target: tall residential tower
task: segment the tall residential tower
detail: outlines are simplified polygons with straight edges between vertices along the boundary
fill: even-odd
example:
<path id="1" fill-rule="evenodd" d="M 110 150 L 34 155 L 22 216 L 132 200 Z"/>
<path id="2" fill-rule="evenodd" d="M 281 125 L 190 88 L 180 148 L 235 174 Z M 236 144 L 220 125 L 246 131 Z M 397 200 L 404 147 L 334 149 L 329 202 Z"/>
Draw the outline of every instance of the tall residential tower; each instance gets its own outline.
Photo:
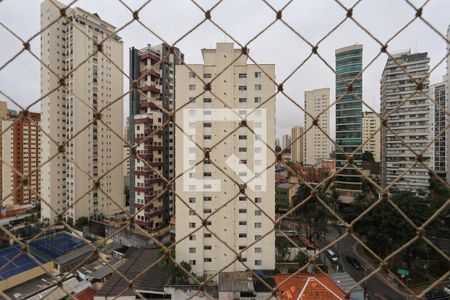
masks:
<path id="1" fill-rule="evenodd" d="M 142 159 L 130 158 L 130 205 L 133 212 L 140 211 L 137 215 L 136 224 L 149 231 L 169 225 L 170 216 L 174 214 L 174 189 L 168 190 L 158 197 L 167 187 L 165 182 L 174 178 L 175 172 L 175 148 L 174 125 L 170 123 L 165 124 L 169 118 L 168 113 L 175 109 L 175 66 L 182 62 L 183 56 L 177 48 L 174 53 L 170 53 L 170 47 L 165 44 L 152 47 L 148 45 L 141 50 L 130 48 L 130 73 L 133 80 L 139 79 L 138 88 L 131 93 L 130 104 L 129 131 L 129 140 L 131 145 L 138 144 L 136 152 Z"/>
<path id="2" fill-rule="evenodd" d="M 305 114 L 305 130 L 304 157 L 305 155 L 304 163 L 311 165 L 321 164 L 323 160 L 329 158 L 331 149 L 331 142 L 329 138 L 330 130 L 330 126 L 329 109 L 328 109 L 330 97 L 330 88 L 323 88 L 309 91 L 305 91 L 305 110 L 308 114 Z M 318 120 L 318 125 L 323 130 L 320 130 L 317 126 L 313 126 L 314 119 Z"/>
<path id="3" fill-rule="evenodd" d="M 362 59 L 363 49 L 362 45 L 353 45 L 336 50 L 336 157 L 336 169 L 340 172 L 336 174 L 335 179 L 336 189 L 342 202 L 352 202 L 358 194 L 362 193 L 362 178 L 359 170 L 362 166 L 362 149 L 358 148 L 362 145 L 362 103 L 361 101 L 363 93 L 362 76 Z M 351 166 L 347 164 L 349 161 L 347 157 L 354 152 Z M 342 171 L 338 170 L 345 167 Z"/>
<path id="4" fill-rule="evenodd" d="M 123 76 L 121 72 L 123 65 L 123 43 L 118 35 L 113 35 L 116 28 L 103 20 L 96 14 L 92 14 L 79 8 L 66 8 L 67 18 L 60 18 L 60 10 L 64 5 L 54 0 L 45 0 L 41 5 L 41 29 L 46 28 L 41 37 L 41 60 L 48 68 L 41 66 L 41 93 L 44 97 L 41 102 L 41 127 L 47 133 L 42 135 L 41 162 L 47 162 L 41 169 L 41 183 L 42 197 L 47 203 L 41 203 L 42 219 L 52 222 L 57 215 L 64 212 L 64 217 L 71 222 L 81 217 L 98 216 L 108 216 L 119 211 L 124 205 L 122 168 L 115 166 L 122 161 L 122 142 L 121 138 L 123 130 Z M 111 132 L 104 124 L 110 127 L 115 133 Z M 102 41 L 102 46 L 96 46 Z M 102 40 L 111 35 L 107 40 Z"/>
<path id="5" fill-rule="evenodd" d="M 363 146 L 363 152 L 371 152 L 376 162 L 381 162 L 381 134 L 380 125 L 381 125 L 380 118 L 372 111 L 368 111 L 363 113 L 363 123 L 362 130 L 363 143 L 366 142 Z"/>
<path id="6" fill-rule="evenodd" d="M 381 111 L 383 116 L 389 115 L 387 122 L 390 129 L 383 127 L 382 134 L 382 177 L 384 186 L 388 185 L 401 176 L 400 180 L 395 182 L 395 187 L 401 190 L 420 190 L 429 188 L 429 171 L 421 164 L 416 162 L 416 155 L 408 149 L 413 149 L 417 153 L 422 153 L 421 161 L 430 168 L 434 168 L 434 145 L 432 141 L 434 137 L 433 117 L 434 113 L 434 107 L 426 95 L 429 88 L 429 58 L 427 53 L 412 53 L 408 51 L 394 54 L 395 62 L 392 58 L 388 59 L 383 72 L 381 82 Z M 421 93 L 416 90 L 417 82 L 421 82 Z M 406 75 L 404 68 L 408 73 Z"/>
<path id="7" fill-rule="evenodd" d="M 225 271 L 240 271 L 246 269 L 228 247 L 238 252 L 242 252 L 241 259 L 252 270 L 273 270 L 275 266 L 275 235 L 272 231 L 275 214 L 274 188 L 275 184 L 274 167 L 267 168 L 275 159 L 265 145 L 275 145 L 275 99 L 271 99 L 255 110 L 261 103 L 261 99 L 269 99 L 274 94 L 275 86 L 266 74 L 275 79 L 275 64 L 247 65 L 247 58 L 240 49 L 234 49 L 233 43 L 217 43 L 216 49 L 202 49 L 204 64 L 188 65 L 192 72 L 184 65 L 176 67 L 176 106 L 181 107 L 191 100 L 191 104 L 177 112 L 176 119 L 184 131 L 176 129 L 176 173 L 185 175 L 177 179 L 176 186 L 177 194 L 181 197 L 176 199 L 176 260 L 190 262 L 194 273 L 211 275 L 225 267 Z M 200 79 L 209 82 L 215 78 L 203 94 L 205 86 Z M 211 232 L 218 236 L 227 246 L 217 239 Z M 249 181 L 245 187 L 237 185 Z M 250 181 L 256 173 L 261 174 Z M 206 219 L 203 223 L 200 218 Z"/>
<path id="8" fill-rule="evenodd" d="M 303 163 L 304 161 L 304 139 L 305 141 L 304 132 L 304 127 L 302 126 L 296 126 L 291 129 L 292 144 L 291 149 L 291 158 L 293 162 L 299 163 Z"/>

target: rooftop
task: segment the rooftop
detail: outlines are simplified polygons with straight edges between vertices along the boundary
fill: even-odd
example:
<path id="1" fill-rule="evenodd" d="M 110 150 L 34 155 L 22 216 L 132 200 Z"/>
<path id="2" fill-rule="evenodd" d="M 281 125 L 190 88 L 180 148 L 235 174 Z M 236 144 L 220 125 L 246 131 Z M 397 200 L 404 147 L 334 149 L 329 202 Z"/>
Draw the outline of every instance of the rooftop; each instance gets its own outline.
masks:
<path id="1" fill-rule="evenodd" d="M 252 273 L 248 271 L 244 271 L 242 272 L 221 272 L 219 275 L 219 292 L 223 291 L 224 292 L 253 292 L 254 290 L 253 282 Z"/>
<path id="2" fill-rule="evenodd" d="M 119 267 L 118 271 L 129 280 L 133 280 L 133 288 L 130 289 L 128 282 L 121 276 L 114 272 L 111 277 L 96 294 L 96 296 L 105 297 L 115 297 L 119 295 L 124 296 L 136 296 L 135 290 L 150 292 L 164 292 L 164 286 L 168 283 L 169 273 L 169 267 L 161 268 L 158 263 L 149 269 L 149 267 L 162 256 L 162 254 L 159 248 L 151 249 L 144 249 L 130 248 L 125 255 L 126 262 Z"/>
<path id="3" fill-rule="evenodd" d="M 345 300 L 345 293 L 325 274 L 301 274 L 292 276 L 291 274 L 281 274 L 274 276 L 276 282 L 279 287 L 278 293 L 279 299 L 286 300 L 294 299 L 311 300 Z"/>

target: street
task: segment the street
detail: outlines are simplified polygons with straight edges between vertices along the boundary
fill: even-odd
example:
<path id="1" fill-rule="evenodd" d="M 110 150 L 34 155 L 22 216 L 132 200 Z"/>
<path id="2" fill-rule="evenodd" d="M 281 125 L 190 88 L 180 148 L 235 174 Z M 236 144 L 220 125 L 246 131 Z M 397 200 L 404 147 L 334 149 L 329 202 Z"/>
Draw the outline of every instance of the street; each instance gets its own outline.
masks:
<path id="1" fill-rule="evenodd" d="M 339 255 L 339 262 L 343 267 L 343 271 L 346 272 L 357 282 L 366 276 L 365 275 L 373 271 L 373 269 L 359 256 L 354 247 L 357 243 L 356 240 L 349 236 L 345 238 L 337 244 L 335 248 Z M 377 273 L 367 280 L 366 287 L 362 283 L 362 287 L 367 289 L 370 300 L 375 299 L 393 299 L 391 300 L 409 299 L 406 295 L 395 290 Z M 345 259 L 345 255 L 351 255 L 359 260 L 359 261 L 363 266 L 363 270 L 358 270 L 348 263 Z"/>
<path id="2" fill-rule="evenodd" d="M 338 272 L 346 272 L 357 282 L 363 278 L 373 270 L 355 250 L 356 241 L 353 237 L 349 236 L 336 244 L 333 248 L 337 252 L 339 256 L 337 265 L 341 268 Z M 406 300 L 409 298 L 406 294 L 399 292 L 393 288 L 387 283 L 387 279 L 381 277 L 383 276 L 378 273 L 369 278 L 365 283 L 361 284 L 361 288 L 366 288 L 369 300 L 385 299 L 394 300 Z M 336 226 L 330 225 L 325 239 L 319 242 L 320 247 L 323 247 L 340 237 L 343 230 Z M 362 270 L 358 270 L 347 262 L 344 257 L 348 255 L 352 255 L 362 264 L 363 268 Z M 321 255 L 320 257 L 322 261 L 326 262 L 329 272 L 336 272 L 336 263 L 332 263 L 330 259 L 325 255 Z M 283 224 L 287 229 L 299 230 L 298 224 L 294 221 L 288 221 Z"/>

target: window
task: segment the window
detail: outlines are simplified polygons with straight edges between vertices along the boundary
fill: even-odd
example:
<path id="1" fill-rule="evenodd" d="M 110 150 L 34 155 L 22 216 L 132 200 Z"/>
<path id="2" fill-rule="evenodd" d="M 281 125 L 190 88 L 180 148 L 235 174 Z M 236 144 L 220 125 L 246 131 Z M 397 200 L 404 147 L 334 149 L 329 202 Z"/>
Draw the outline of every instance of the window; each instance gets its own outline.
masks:
<path id="1" fill-rule="evenodd" d="M 246 246 L 244 245 L 240 245 L 239 248 L 239 250 L 242 250 L 246 248 Z"/>
<path id="2" fill-rule="evenodd" d="M 255 247 L 255 253 L 261 253 L 262 252 L 262 248 L 260 247 Z"/>
<path id="3" fill-rule="evenodd" d="M 194 72 L 189 72 L 189 78 L 195 78 L 196 76 Z"/>
<path id="4" fill-rule="evenodd" d="M 247 78 L 247 74 L 245 73 L 239 73 L 239 78 Z"/>
<path id="5" fill-rule="evenodd" d="M 239 86 L 239 91 L 246 91 L 247 89 L 247 87 L 245 86 Z"/>
<path id="6" fill-rule="evenodd" d="M 211 135 L 204 135 L 204 139 L 207 140 L 211 140 Z"/>
<path id="7" fill-rule="evenodd" d="M 247 98 L 239 98 L 239 103 L 246 103 L 247 102 Z"/>
<path id="8" fill-rule="evenodd" d="M 262 261 L 260 260 L 255 260 L 255 266 L 261 266 L 262 265 Z"/>
<path id="9" fill-rule="evenodd" d="M 260 197 L 255 197 L 255 203 L 261 203 L 262 202 L 262 198 Z"/>
<path id="10" fill-rule="evenodd" d="M 189 87 L 190 92 L 191 91 L 195 91 L 196 89 L 196 85 L 194 84 L 190 84 Z"/>
<path id="11" fill-rule="evenodd" d="M 209 208 L 205 208 L 204 211 L 204 213 L 210 213 L 213 211 Z M 209 220 L 209 222 L 210 222 L 210 221 Z"/>
<path id="12" fill-rule="evenodd" d="M 261 239 L 261 235 L 255 235 L 254 237 L 256 242 L 257 241 L 260 239 Z"/>
<path id="13" fill-rule="evenodd" d="M 248 211 L 245 209 L 239 209 L 239 213 L 245 213 Z"/>
<path id="14" fill-rule="evenodd" d="M 241 196 L 240 198 L 239 196 L 239 201 L 246 201 L 247 198 L 245 196 Z"/>
<path id="15" fill-rule="evenodd" d="M 210 123 L 205 123 L 202 125 L 206 128 L 209 128 L 213 125 Z"/>
<path id="16" fill-rule="evenodd" d="M 193 222 L 192 222 L 190 223 L 189 224 L 189 228 L 195 228 L 196 226 L 197 225 Z"/>
<path id="17" fill-rule="evenodd" d="M 211 250 L 212 248 L 212 246 L 210 245 L 205 245 L 204 248 L 204 250 Z"/>
<path id="18" fill-rule="evenodd" d="M 239 135 L 239 140 L 246 140 L 247 138 L 247 136 L 245 135 Z"/>
<path id="19" fill-rule="evenodd" d="M 239 150 L 239 152 L 247 152 L 247 148 L 243 147 L 240 147 Z"/>
<path id="20" fill-rule="evenodd" d="M 192 265 L 196 265 L 196 260 L 189 260 L 189 264 Z"/>
<path id="21" fill-rule="evenodd" d="M 204 103 L 211 103 L 212 101 L 212 99 L 210 98 L 205 98 L 203 99 Z"/>
<path id="22" fill-rule="evenodd" d="M 245 233 L 239 233 L 239 238 L 246 238 L 247 236 L 247 234 Z"/>
<path id="23" fill-rule="evenodd" d="M 239 221 L 239 225 L 244 226 L 248 225 L 247 224 L 247 222 L 245 221 Z"/>
<path id="24" fill-rule="evenodd" d="M 210 258 L 204 258 L 204 262 L 212 262 L 212 259 Z"/>
<path id="25" fill-rule="evenodd" d="M 261 210 L 255 210 L 255 216 L 261 216 Z"/>
<path id="26" fill-rule="evenodd" d="M 262 226 L 262 224 L 260 223 L 255 223 L 254 226 L 255 224 L 255 228 L 261 228 Z"/>
<path id="27" fill-rule="evenodd" d="M 255 103 L 261 103 L 261 97 L 255 97 L 254 100 Z"/>
<path id="28" fill-rule="evenodd" d="M 262 77 L 262 73 L 260 72 L 255 72 L 255 78 L 261 78 Z"/>
<path id="29" fill-rule="evenodd" d="M 203 78 L 205 79 L 212 78 L 212 74 L 210 73 L 204 73 Z"/>
<path id="30" fill-rule="evenodd" d="M 204 172 L 203 175 L 205 177 L 211 177 L 212 175 L 212 173 L 210 172 Z"/>
<path id="31" fill-rule="evenodd" d="M 203 201 L 211 201 L 212 199 L 212 197 L 203 197 Z"/>
<path id="32" fill-rule="evenodd" d="M 189 253 L 196 253 L 196 248 L 194 247 L 190 247 L 189 249 Z"/>
<path id="33" fill-rule="evenodd" d="M 193 216 L 194 214 L 195 216 L 195 210 L 189 210 L 189 215 Z"/>
<path id="34" fill-rule="evenodd" d="M 261 84 L 255 84 L 255 90 L 260 91 L 262 88 Z"/>
<path id="35" fill-rule="evenodd" d="M 194 235 L 189 235 L 189 240 L 194 241 L 196 240 L 196 236 Z"/>
<path id="36" fill-rule="evenodd" d="M 204 233 L 204 238 L 211 238 L 212 236 L 212 234 L 210 233 Z"/>

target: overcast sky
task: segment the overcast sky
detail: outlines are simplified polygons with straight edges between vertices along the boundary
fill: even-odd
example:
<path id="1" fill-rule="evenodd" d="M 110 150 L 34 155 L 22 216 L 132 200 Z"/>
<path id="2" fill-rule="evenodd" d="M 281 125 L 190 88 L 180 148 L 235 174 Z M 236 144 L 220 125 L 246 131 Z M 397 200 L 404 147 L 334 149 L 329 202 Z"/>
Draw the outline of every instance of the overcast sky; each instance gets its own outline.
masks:
<path id="1" fill-rule="evenodd" d="M 310 54 L 310 48 L 282 23 L 278 22 L 249 45 L 250 55 L 259 63 L 272 63 L 276 65 L 277 81 L 282 81 Z M 212 12 L 212 18 L 241 43 L 247 42 L 275 18 L 274 12 L 260 0 L 225 0 Z M 140 14 L 141 20 L 171 44 L 203 18 L 203 14 L 192 2 L 185 0 L 152 0 Z M 298 0 L 292 2 L 283 13 L 283 19 L 314 44 L 344 18 L 345 12 L 334 0 Z M 415 16 L 415 11 L 403 0 L 363 0 L 354 10 L 354 17 L 380 40 L 384 42 Z M 40 97 L 40 74 L 39 63 L 26 52 L 0 72 L 0 90 L 25 106 Z M 446 54 L 446 42 L 420 20 L 416 21 L 391 42 L 388 48 L 391 52 L 409 49 L 420 52 L 428 52 L 431 59 L 431 67 L 435 66 Z M 305 91 L 329 86 L 333 100 L 335 80 L 334 74 L 314 55 L 305 65 L 292 76 L 285 86 L 285 92 L 303 107 Z M 0 0 L 0 21 L 25 40 L 39 30 L 40 0 Z M 319 52 L 332 67 L 335 63 L 334 49 L 357 43 L 364 44 L 364 65 L 368 64 L 379 52 L 380 46 L 350 20 L 348 20 L 319 45 Z M 200 49 L 214 47 L 216 42 L 232 41 L 211 24 L 207 22 L 177 44 L 184 54 L 187 63 L 202 63 Z M 118 0 L 79 0 L 75 5 L 92 12 L 97 12 L 101 18 L 118 27 L 130 20 L 131 15 Z M 383 53 L 363 75 L 363 98 L 378 111 L 379 107 L 379 84 L 381 73 L 387 58 Z M 290 132 L 291 127 L 304 124 L 303 113 L 282 95 L 277 100 L 277 136 Z M 162 42 L 136 23 L 129 26 L 119 33 L 124 42 L 124 67 L 128 70 L 128 48 L 132 46 L 140 48 L 148 44 L 155 45 Z M 431 0 L 425 7 L 423 16 L 444 35 L 450 22 L 450 0 Z M 5 30 L 0 27 L 0 66 L 21 49 L 21 43 Z M 441 64 L 431 75 L 431 84 L 440 81 L 446 72 L 445 64 Z M 33 52 L 39 55 L 39 36 L 31 44 Z M 199 4 L 207 9 L 217 1 L 197 0 Z M 134 9 L 145 1 L 123 0 Z M 268 0 L 274 6 L 279 8 L 289 1 Z M 356 1 L 340 0 L 348 7 Z M 411 1 L 416 5 L 422 5 L 423 1 Z M 38 104 L 31 111 L 40 111 Z M 334 128 L 334 116 L 330 125 Z M 127 111 L 127 100 L 124 104 Z"/>

